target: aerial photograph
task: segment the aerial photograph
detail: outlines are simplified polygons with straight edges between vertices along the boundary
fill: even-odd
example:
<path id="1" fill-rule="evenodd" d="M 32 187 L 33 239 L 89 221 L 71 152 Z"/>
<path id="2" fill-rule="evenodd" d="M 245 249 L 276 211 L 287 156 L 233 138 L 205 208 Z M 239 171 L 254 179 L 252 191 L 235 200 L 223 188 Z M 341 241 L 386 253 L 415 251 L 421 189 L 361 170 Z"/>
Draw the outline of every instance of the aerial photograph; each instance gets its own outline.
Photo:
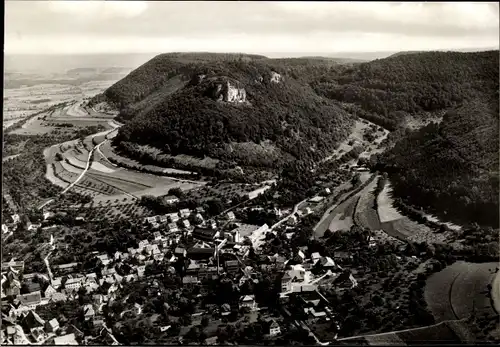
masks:
<path id="1" fill-rule="evenodd" d="M 499 67 L 499 2 L 120 1 L 90 0 L 4 1 L 4 47 L 0 345 L 200 345 L 323 346 L 500 344 Z"/>

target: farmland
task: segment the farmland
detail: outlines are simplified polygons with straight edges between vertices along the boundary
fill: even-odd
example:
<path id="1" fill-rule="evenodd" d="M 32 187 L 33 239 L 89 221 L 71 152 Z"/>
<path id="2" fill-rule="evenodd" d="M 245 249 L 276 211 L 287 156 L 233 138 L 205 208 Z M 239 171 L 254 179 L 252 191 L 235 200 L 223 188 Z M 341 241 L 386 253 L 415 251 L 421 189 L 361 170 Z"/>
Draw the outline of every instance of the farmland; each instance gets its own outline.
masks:
<path id="1" fill-rule="evenodd" d="M 471 314 L 495 314 L 494 309 L 491 304 L 491 300 L 487 296 L 487 286 L 492 283 L 495 276 L 495 269 L 499 263 L 469 263 L 460 261 L 429 277 L 426 284 L 424 296 L 427 303 L 436 321 L 442 321 L 467 318 Z"/>

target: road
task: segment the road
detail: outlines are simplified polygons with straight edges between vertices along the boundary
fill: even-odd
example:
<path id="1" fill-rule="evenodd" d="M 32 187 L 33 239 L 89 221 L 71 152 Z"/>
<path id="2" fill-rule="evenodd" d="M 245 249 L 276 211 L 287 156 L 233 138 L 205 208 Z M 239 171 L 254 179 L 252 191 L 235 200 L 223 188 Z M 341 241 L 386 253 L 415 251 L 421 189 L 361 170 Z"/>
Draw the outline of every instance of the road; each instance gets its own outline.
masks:
<path id="1" fill-rule="evenodd" d="M 305 199 L 296 204 L 293 208 L 292 212 L 287 216 L 283 218 L 272 226 L 271 227 L 269 231 L 271 231 L 288 220 L 292 216 L 298 211 L 300 206 L 309 200 L 310 199 L 309 197 Z"/>

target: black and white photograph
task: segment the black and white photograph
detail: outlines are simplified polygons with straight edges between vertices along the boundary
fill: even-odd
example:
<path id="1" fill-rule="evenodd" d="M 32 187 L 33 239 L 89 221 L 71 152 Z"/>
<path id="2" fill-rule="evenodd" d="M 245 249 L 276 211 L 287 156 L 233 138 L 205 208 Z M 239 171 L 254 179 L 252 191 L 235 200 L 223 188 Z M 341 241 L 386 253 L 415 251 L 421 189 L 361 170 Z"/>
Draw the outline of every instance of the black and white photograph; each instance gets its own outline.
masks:
<path id="1" fill-rule="evenodd" d="M 0 345 L 225 345 L 268 346 L 467 345 L 500 343 L 499 172 L 499 2 L 269 1 L 211 1 L 5 0 L 4 5 L 4 47 Z"/>

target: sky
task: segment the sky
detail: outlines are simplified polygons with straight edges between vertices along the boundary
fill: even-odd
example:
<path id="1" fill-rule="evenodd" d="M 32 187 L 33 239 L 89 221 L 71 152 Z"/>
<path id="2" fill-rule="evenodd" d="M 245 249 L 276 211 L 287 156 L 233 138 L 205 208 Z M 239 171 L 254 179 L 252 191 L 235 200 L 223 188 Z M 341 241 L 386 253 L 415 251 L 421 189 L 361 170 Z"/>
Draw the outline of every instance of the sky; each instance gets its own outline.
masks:
<path id="1" fill-rule="evenodd" d="M 5 42 L 4 51 L 8 54 L 72 54 L 139 53 L 185 51 L 239 52 L 286 56 L 287 52 L 315 53 L 360 52 L 463 49 L 474 48 L 499 48 L 499 3 L 455 2 L 438 3 L 356 2 L 214 2 L 181 1 L 167 2 L 80 0 L 76 1 L 30 1 L 6 0 L 5 5 Z"/>

